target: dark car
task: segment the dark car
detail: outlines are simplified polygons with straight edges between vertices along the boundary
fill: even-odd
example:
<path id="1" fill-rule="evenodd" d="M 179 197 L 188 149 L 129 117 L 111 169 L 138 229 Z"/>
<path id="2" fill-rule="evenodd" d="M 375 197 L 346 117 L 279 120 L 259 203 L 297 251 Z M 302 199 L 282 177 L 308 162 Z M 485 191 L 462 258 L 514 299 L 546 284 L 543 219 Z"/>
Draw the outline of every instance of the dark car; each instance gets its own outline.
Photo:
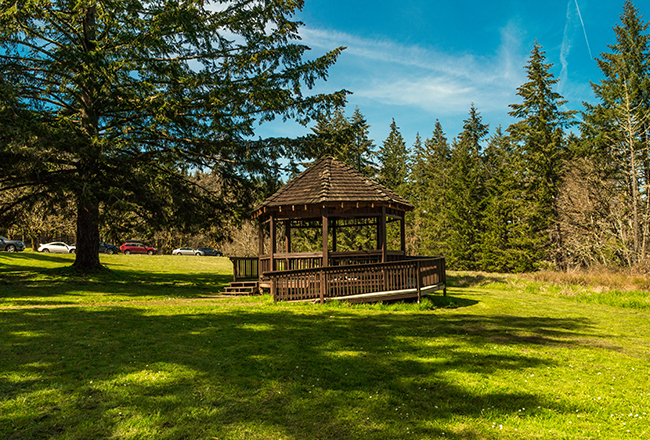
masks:
<path id="1" fill-rule="evenodd" d="M 131 254 L 145 254 L 152 255 L 158 251 L 154 248 L 146 246 L 143 243 L 127 242 L 120 246 L 119 250 L 126 255 Z"/>
<path id="2" fill-rule="evenodd" d="M 199 251 L 205 256 L 223 256 L 222 252 L 209 247 L 204 247 L 196 249 Z"/>
<path id="3" fill-rule="evenodd" d="M 0 236 L 0 251 L 5 251 L 9 252 L 22 251 L 26 248 L 23 242 L 16 240 L 10 240 L 7 238 Z"/>
<path id="4" fill-rule="evenodd" d="M 99 246 L 99 253 L 112 254 L 116 254 L 120 252 L 120 248 L 116 246 L 115 245 L 100 241 Z"/>

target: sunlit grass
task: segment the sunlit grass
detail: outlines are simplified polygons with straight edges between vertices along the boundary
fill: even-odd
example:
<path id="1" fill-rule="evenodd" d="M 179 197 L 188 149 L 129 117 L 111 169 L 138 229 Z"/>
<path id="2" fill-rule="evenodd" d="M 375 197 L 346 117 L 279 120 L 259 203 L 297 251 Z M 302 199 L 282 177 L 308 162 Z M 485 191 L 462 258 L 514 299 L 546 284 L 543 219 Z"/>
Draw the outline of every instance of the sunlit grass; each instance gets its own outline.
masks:
<path id="1" fill-rule="evenodd" d="M 650 437 L 650 323 L 644 310 L 582 302 L 552 289 L 567 287 L 507 276 L 451 273 L 448 297 L 428 296 L 419 304 L 273 304 L 269 297 L 235 298 L 217 303 L 187 301 L 220 281 L 211 281 L 212 268 L 192 269 L 181 259 L 113 256 L 122 266 L 94 279 L 79 279 L 55 275 L 67 262 L 0 255 L 1 268 L 0 341 L 0 438 L 20 440 L 43 439 L 489 439 L 641 439 Z M 29 308 L 43 302 L 66 307 Z M 120 289 L 128 280 L 133 286 L 130 295 Z M 111 298 L 112 305 L 93 305 Z M 20 286 L 27 279 L 30 288 Z"/>

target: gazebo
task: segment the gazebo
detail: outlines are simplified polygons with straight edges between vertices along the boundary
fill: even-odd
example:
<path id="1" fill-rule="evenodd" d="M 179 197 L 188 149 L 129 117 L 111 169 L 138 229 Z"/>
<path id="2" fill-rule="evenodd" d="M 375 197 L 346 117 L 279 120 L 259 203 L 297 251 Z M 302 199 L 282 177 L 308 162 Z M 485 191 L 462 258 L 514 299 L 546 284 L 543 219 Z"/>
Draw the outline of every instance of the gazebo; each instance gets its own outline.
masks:
<path id="1" fill-rule="evenodd" d="M 231 291 L 269 289 L 276 300 L 316 300 L 343 299 L 351 301 L 371 301 L 420 297 L 423 291 L 438 290 L 446 291 L 444 258 L 407 257 L 406 253 L 405 212 L 415 209 L 410 203 L 395 193 L 331 156 L 324 156 L 253 210 L 252 217 L 258 221 L 259 258 L 232 258 L 234 265 L 234 280 Z M 359 240 L 350 242 L 350 237 L 358 237 L 360 232 L 366 234 L 362 244 Z M 300 243 L 296 243 L 295 236 L 303 232 Z M 348 239 L 346 244 L 340 243 L 341 236 Z M 306 238 L 304 231 L 310 231 L 311 239 Z M 245 278 L 257 280 L 244 282 Z"/>

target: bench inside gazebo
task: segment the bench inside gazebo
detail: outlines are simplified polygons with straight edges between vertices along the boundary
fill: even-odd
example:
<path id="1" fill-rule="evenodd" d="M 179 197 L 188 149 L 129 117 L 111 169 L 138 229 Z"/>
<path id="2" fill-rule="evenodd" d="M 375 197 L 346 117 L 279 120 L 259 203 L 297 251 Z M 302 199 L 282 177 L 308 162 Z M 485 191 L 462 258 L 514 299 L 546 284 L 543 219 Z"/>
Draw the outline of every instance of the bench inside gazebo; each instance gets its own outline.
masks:
<path id="1" fill-rule="evenodd" d="M 256 208 L 251 216 L 258 221 L 259 257 L 232 257 L 234 278 L 229 291 L 234 292 L 254 292 L 269 288 L 275 301 L 313 301 L 344 300 L 354 302 L 370 302 L 413 298 L 419 300 L 423 294 L 440 291 L 446 294 L 445 259 L 441 258 L 406 256 L 405 213 L 414 207 L 397 194 L 369 179 L 346 164 L 330 156 L 324 156 Z"/>

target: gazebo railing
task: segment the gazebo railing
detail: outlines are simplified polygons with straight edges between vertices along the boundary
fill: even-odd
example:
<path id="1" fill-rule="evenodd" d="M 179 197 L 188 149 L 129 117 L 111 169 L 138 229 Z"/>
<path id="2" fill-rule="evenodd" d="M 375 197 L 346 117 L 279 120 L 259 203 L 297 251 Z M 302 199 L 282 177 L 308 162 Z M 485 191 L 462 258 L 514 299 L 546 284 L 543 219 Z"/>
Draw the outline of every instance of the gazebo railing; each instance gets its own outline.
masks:
<path id="1" fill-rule="evenodd" d="M 296 270 L 316 268 L 323 266 L 323 252 L 313 252 L 311 253 L 274 253 L 272 263 L 270 255 L 264 255 L 259 258 L 260 264 L 260 270 L 262 273 L 274 271 Z M 356 265 L 361 264 L 380 263 L 382 259 L 382 254 L 381 250 L 374 250 L 370 251 L 355 251 L 333 252 L 329 252 L 329 265 L 333 266 Z M 387 261 L 400 261 L 406 258 L 404 252 L 398 251 L 387 251 Z"/>
<path id="2" fill-rule="evenodd" d="M 233 281 L 236 282 L 240 280 L 250 280 L 255 279 L 256 281 L 259 277 L 259 261 L 258 257 L 229 257 L 233 264 Z"/>
<path id="3" fill-rule="evenodd" d="M 265 272 L 264 275 L 271 279 L 271 292 L 275 301 L 319 300 L 323 302 L 330 299 L 343 299 L 357 297 L 365 295 L 387 293 L 410 293 L 419 298 L 422 290 L 432 287 L 445 288 L 446 282 L 445 262 L 444 258 L 428 258 L 424 259 L 414 259 L 383 263 L 332 266 L 298 270 L 276 271 Z"/>

